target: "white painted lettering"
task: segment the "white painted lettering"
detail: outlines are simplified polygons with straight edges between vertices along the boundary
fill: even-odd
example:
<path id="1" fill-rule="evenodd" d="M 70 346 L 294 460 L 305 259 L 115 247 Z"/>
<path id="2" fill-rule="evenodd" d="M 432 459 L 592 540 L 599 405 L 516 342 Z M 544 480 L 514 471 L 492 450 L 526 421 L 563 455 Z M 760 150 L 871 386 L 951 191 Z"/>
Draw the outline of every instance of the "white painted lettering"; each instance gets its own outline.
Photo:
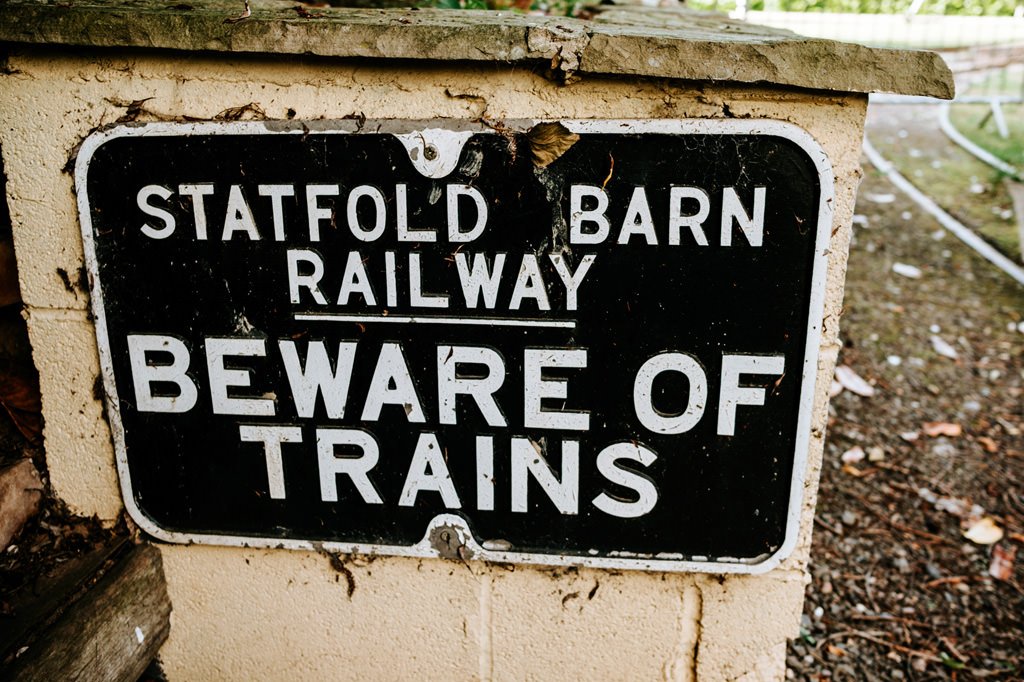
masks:
<path id="1" fill-rule="evenodd" d="M 197 240 L 207 240 L 207 221 L 204 197 L 214 194 L 214 185 L 209 183 L 197 184 L 180 185 L 178 189 L 179 194 L 190 197 L 192 202 L 195 231 Z"/>
<path id="2" fill-rule="evenodd" d="M 334 218 L 334 209 L 320 206 L 318 202 L 320 197 L 329 196 L 336 196 L 340 193 L 338 185 L 311 184 L 306 186 L 307 217 L 309 238 L 311 242 L 320 242 L 320 222 L 329 221 L 333 226 Z"/>
<path id="3" fill-rule="evenodd" d="M 424 294 L 422 290 L 422 275 L 420 257 L 421 253 L 411 252 L 409 254 L 410 303 L 413 307 L 444 308 L 448 308 L 448 298 L 447 294 L 436 295 Z"/>
<path id="4" fill-rule="evenodd" d="M 284 215 L 283 197 L 295 197 L 295 190 L 293 185 L 276 185 L 258 185 L 258 193 L 262 196 L 269 196 L 271 200 L 272 213 L 275 241 L 285 241 Z"/>
<path id="5" fill-rule="evenodd" d="M 145 222 L 140 229 L 144 235 L 153 239 L 163 239 L 169 237 L 174 231 L 176 226 L 174 216 L 163 208 L 151 204 L 150 199 L 155 196 L 167 201 L 173 194 L 172 190 L 158 185 L 147 185 L 139 190 L 137 197 L 138 208 L 147 215 L 158 219 L 162 222 L 162 226 L 157 227 Z"/>
<path id="6" fill-rule="evenodd" d="M 250 370 L 244 369 L 228 369 L 225 365 L 225 357 L 254 357 L 265 356 L 265 340 L 258 338 L 206 338 L 205 342 L 210 395 L 214 414 L 229 414 L 251 416 L 275 416 L 275 401 L 270 398 L 241 398 L 229 396 L 229 388 L 248 388 L 251 384 Z"/>
<path id="7" fill-rule="evenodd" d="M 439 493 L 446 509 L 461 509 L 461 504 L 435 433 L 420 433 L 399 501 L 398 506 L 413 506 L 420 491 L 434 491 Z"/>
<path id="8" fill-rule="evenodd" d="M 222 235 L 222 241 L 229 241 L 235 231 L 244 232 L 251 240 L 256 241 L 260 240 L 260 235 L 257 229 L 250 209 L 239 185 L 234 185 L 230 187 Z"/>
<path id="9" fill-rule="evenodd" d="M 609 201 L 607 193 L 600 187 L 585 185 L 572 185 L 570 189 L 570 244 L 600 244 L 608 237 L 610 230 L 610 224 L 605 214 L 608 208 Z M 583 209 L 583 202 L 586 197 L 596 199 L 597 205 L 591 209 Z M 597 227 L 592 231 L 584 231 L 583 226 L 587 224 L 593 224 Z"/>
<path id="10" fill-rule="evenodd" d="M 656 454 L 646 446 L 630 443 L 617 443 L 608 446 L 599 453 L 596 462 L 599 472 L 611 482 L 632 490 L 636 493 L 637 500 L 625 501 L 619 497 L 603 492 L 591 501 L 596 508 L 612 516 L 623 518 L 637 518 L 650 512 L 658 501 L 658 491 L 653 481 L 644 475 L 618 466 L 618 462 L 623 460 L 636 462 L 645 467 L 649 467 L 657 458 Z"/>
<path id="11" fill-rule="evenodd" d="M 467 254 L 463 252 L 456 252 L 455 257 L 456 267 L 467 308 L 477 308 L 478 298 L 482 295 L 484 308 L 493 309 L 496 303 L 501 275 L 506 257 L 504 253 L 495 253 L 493 268 L 488 270 L 488 257 L 482 253 Z"/>
<path id="12" fill-rule="evenodd" d="M 545 369 L 585 368 L 587 364 L 587 350 L 580 349 L 526 348 L 524 352 L 524 425 L 531 428 L 558 429 L 585 431 L 589 428 L 589 413 L 584 411 L 572 411 L 545 409 L 542 403 L 544 399 L 566 400 L 568 396 L 568 381 L 564 379 L 544 379 L 543 374 Z"/>
<path id="13" fill-rule="evenodd" d="M 617 241 L 620 244 L 628 244 L 634 235 L 643 236 L 648 245 L 657 245 L 657 240 L 652 217 L 644 186 L 636 186 L 633 191 Z"/>
<path id="14" fill-rule="evenodd" d="M 436 242 L 436 232 L 431 229 L 409 229 L 408 224 L 408 209 L 407 184 L 396 184 L 396 218 L 397 240 L 401 242 Z"/>
<path id="15" fill-rule="evenodd" d="M 342 419 L 344 416 L 357 343 L 352 341 L 339 341 L 336 364 L 334 369 L 323 341 L 310 341 L 307 347 L 305 365 L 299 360 L 295 342 L 290 340 L 279 340 L 279 347 L 297 414 L 301 418 L 310 418 L 314 416 L 318 393 L 322 397 L 328 419 Z"/>
<path id="16" fill-rule="evenodd" d="M 553 264 L 558 275 L 566 289 L 566 310 L 573 311 L 577 309 L 578 300 L 577 293 L 580 285 L 596 258 L 596 254 L 587 254 L 583 256 L 575 272 L 571 271 L 565 258 L 560 254 L 549 254 L 549 258 Z"/>
<path id="17" fill-rule="evenodd" d="M 487 205 L 485 199 L 478 189 L 470 185 L 456 184 L 449 184 L 446 188 L 446 200 L 448 233 L 449 241 L 453 243 L 467 243 L 479 237 L 485 229 L 487 218 Z M 476 222 L 472 228 L 466 232 L 461 231 L 461 225 L 459 207 L 459 197 L 468 196 L 473 200 L 476 210 Z"/>
<path id="18" fill-rule="evenodd" d="M 368 185 L 359 185 L 350 192 L 347 202 L 347 219 L 349 230 L 356 239 L 366 242 L 378 240 L 385 230 L 386 222 L 386 203 L 382 192 L 375 187 Z M 361 225 L 358 214 L 359 200 L 364 197 L 368 198 L 372 201 L 374 208 L 374 227 L 366 231 Z"/>
<path id="19" fill-rule="evenodd" d="M 319 288 L 319 283 L 324 274 L 324 264 L 320 255 L 313 251 L 304 249 L 289 249 L 287 253 L 287 265 L 290 302 L 297 305 L 302 302 L 300 293 L 302 289 L 306 289 L 316 302 L 321 305 L 327 305 L 327 299 Z M 300 274 L 299 270 L 300 264 L 312 265 L 312 272 L 308 274 Z"/>
<path id="20" fill-rule="evenodd" d="M 735 436 L 737 405 L 761 406 L 765 405 L 766 391 L 764 387 L 752 387 L 740 386 L 741 375 L 751 374 L 773 376 L 783 376 L 785 365 L 785 358 L 781 355 L 766 356 L 758 355 L 723 355 L 722 368 L 722 382 L 719 401 L 717 431 L 718 435 Z"/>
<path id="21" fill-rule="evenodd" d="M 364 431 L 353 429 L 317 428 L 317 444 L 319 475 L 322 502 L 338 502 L 337 475 L 343 474 L 349 477 L 364 502 L 368 504 L 382 504 L 383 500 L 368 475 L 379 460 L 379 447 L 371 435 Z M 358 456 L 344 455 L 339 457 L 336 451 L 338 446 L 358 449 Z"/>
<path id="22" fill-rule="evenodd" d="M 482 511 L 493 511 L 495 503 L 494 496 L 495 489 L 494 472 L 494 455 L 493 438 L 489 436 L 476 436 L 475 440 L 476 448 L 477 496 L 477 508 Z"/>
<path id="23" fill-rule="evenodd" d="M 544 311 L 551 310 L 544 280 L 538 264 L 536 254 L 524 254 L 520 270 L 517 277 L 509 305 L 510 310 L 518 310 L 524 298 L 531 298 L 535 300 L 539 310 Z"/>
<path id="24" fill-rule="evenodd" d="M 352 251 L 348 255 L 344 274 L 337 301 L 337 305 L 342 306 L 348 304 L 350 296 L 355 293 L 361 295 L 367 306 L 377 305 L 373 292 L 364 264 L 364 260 L 360 252 Z"/>
<path id="25" fill-rule="evenodd" d="M 680 231 L 682 227 L 688 227 L 697 245 L 708 246 L 708 241 L 702 226 L 710 214 L 710 199 L 705 191 L 696 187 L 671 187 L 670 192 L 670 200 L 668 234 L 668 245 L 680 245 Z M 692 214 L 683 214 L 683 201 L 693 200 L 697 202 L 697 212 Z"/>
<path id="26" fill-rule="evenodd" d="M 705 411 L 708 391 L 706 374 L 697 359 L 688 354 L 675 352 L 659 354 L 647 360 L 640 368 L 635 376 L 633 392 L 634 409 L 640 423 L 652 432 L 673 435 L 687 432 L 699 422 Z M 682 374 L 686 378 L 688 385 L 687 408 L 679 415 L 669 415 L 656 408 L 653 404 L 652 390 L 655 379 L 664 372 L 674 372 Z"/>
<path id="27" fill-rule="evenodd" d="M 192 409 L 196 404 L 198 393 L 196 385 L 186 373 L 190 364 L 190 353 L 184 342 L 174 337 L 157 335 L 130 335 L 126 337 L 135 396 L 135 407 L 140 412 L 185 413 Z M 178 392 L 176 396 L 156 395 L 153 392 L 153 383 L 175 384 Z M 169 354 L 172 358 L 169 363 L 151 364 L 146 355 L 151 353 Z"/>
<path id="28" fill-rule="evenodd" d="M 721 246 L 732 246 L 732 229 L 734 220 L 742 231 L 750 245 L 756 247 L 762 246 L 763 236 L 766 188 L 757 186 L 754 190 L 754 203 L 752 215 L 748 215 L 739 198 L 735 188 L 727 187 L 723 189 L 721 225 Z"/>
<path id="29" fill-rule="evenodd" d="M 274 499 L 286 499 L 286 493 L 282 457 L 282 443 L 300 443 L 302 439 L 301 428 L 295 426 L 239 425 L 240 438 L 241 442 L 258 442 L 263 444 L 267 472 L 270 497 Z"/>
<path id="30" fill-rule="evenodd" d="M 579 443 L 575 441 L 562 441 L 561 474 L 560 479 L 556 478 L 539 445 L 529 439 L 513 437 L 511 441 L 511 511 L 525 513 L 529 511 L 528 492 L 530 474 L 534 478 L 558 510 L 565 515 L 574 515 L 578 513 L 579 465 Z"/>
<path id="31" fill-rule="evenodd" d="M 437 367 L 439 423 L 457 425 L 457 412 L 456 395 L 467 395 L 472 397 L 490 427 L 507 427 L 507 422 L 494 398 L 494 393 L 498 391 L 504 382 L 506 369 L 502 357 L 496 350 L 484 347 L 439 345 L 436 352 Z M 459 371 L 459 365 L 481 365 L 487 368 L 484 376 L 462 376 Z"/>
<path id="32" fill-rule="evenodd" d="M 397 405 L 403 407 L 409 422 L 422 423 L 426 421 L 401 345 L 393 342 L 387 342 L 382 345 L 360 420 L 365 421 L 378 421 L 382 407 L 386 404 Z"/>

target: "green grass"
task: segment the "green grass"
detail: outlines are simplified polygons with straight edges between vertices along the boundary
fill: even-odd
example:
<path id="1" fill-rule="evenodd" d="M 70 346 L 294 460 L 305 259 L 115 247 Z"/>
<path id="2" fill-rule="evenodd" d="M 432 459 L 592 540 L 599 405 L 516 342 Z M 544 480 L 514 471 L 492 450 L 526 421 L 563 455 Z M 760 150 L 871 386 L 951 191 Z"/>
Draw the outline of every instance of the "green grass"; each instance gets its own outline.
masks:
<path id="1" fill-rule="evenodd" d="M 870 138 L 882 155 L 891 161 L 899 172 L 916 186 L 924 191 L 949 213 L 972 228 L 1010 258 L 1019 262 L 1021 253 L 1016 218 L 1012 212 L 1013 204 L 1000 173 L 952 143 L 931 127 L 919 125 L 918 121 L 911 117 L 888 129 L 874 131 Z"/>
<path id="2" fill-rule="evenodd" d="M 952 106 L 949 119 L 962 134 L 976 144 L 1002 160 L 1024 171 L 1024 104 L 1004 104 L 1002 108 L 1009 132 L 1009 138 L 1003 139 L 999 134 L 989 104 L 957 104 Z"/>

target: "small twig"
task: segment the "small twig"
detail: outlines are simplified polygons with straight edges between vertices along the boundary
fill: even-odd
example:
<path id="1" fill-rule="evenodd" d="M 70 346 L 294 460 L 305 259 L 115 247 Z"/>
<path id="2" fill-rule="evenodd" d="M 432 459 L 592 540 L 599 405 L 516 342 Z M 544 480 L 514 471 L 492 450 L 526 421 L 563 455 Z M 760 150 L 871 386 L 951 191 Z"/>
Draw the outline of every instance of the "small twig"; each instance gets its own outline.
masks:
<path id="1" fill-rule="evenodd" d="M 903 525 L 890 520 L 886 515 L 874 508 L 872 504 L 862 496 L 851 493 L 852 497 L 859 500 L 866 510 L 877 518 L 898 531 L 910 534 L 936 542 L 946 544 L 952 544 L 949 540 L 940 536 Z"/>
<path id="2" fill-rule="evenodd" d="M 942 659 L 938 656 L 931 653 L 906 647 L 874 636 L 868 633 L 861 631 L 847 631 L 835 634 L 839 636 L 852 636 L 867 640 L 911 656 L 922 658 L 931 662 L 941 663 Z"/>
<path id="3" fill-rule="evenodd" d="M 949 639 L 943 636 L 939 635 L 938 638 L 947 648 L 954 657 L 962 663 L 966 663 L 969 659 L 959 652 L 958 650 Z"/>
<path id="4" fill-rule="evenodd" d="M 841 529 L 833 525 L 829 524 L 819 517 L 815 516 L 814 519 L 814 523 L 831 532 L 839 536 L 843 536 L 843 533 Z"/>
<path id="5" fill-rule="evenodd" d="M 951 576 L 937 579 L 928 582 L 924 584 L 924 587 L 929 589 L 947 584 L 958 584 L 970 580 L 971 576 Z"/>
<path id="6" fill-rule="evenodd" d="M 883 621 L 903 624 L 913 627 L 929 629 L 934 629 L 932 625 L 924 622 L 887 615 L 854 615 L 849 617 L 853 620 L 864 621 Z"/>

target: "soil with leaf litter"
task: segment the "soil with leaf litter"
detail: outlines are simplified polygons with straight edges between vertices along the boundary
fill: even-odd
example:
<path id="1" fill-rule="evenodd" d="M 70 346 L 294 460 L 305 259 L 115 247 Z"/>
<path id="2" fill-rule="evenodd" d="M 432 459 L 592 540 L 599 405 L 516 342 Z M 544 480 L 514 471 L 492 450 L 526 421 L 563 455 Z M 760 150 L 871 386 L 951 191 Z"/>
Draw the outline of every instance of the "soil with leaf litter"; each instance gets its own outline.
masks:
<path id="1" fill-rule="evenodd" d="M 969 250 L 865 163 L 865 177 L 859 192 L 841 332 L 844 345 L 833 392 L 846 385 L 831 401 L 830 415 L 801 636 L 789 644 L 787 676 L 794 679 L 919 680 L 952 679 L 1024 680 L 1024 365 L 1024 289 Z M 868 136 L 890 134 L 900 122 L 876 105 L 870 119 Z M 979 200 L 966 191 L 957 201 Z"/>

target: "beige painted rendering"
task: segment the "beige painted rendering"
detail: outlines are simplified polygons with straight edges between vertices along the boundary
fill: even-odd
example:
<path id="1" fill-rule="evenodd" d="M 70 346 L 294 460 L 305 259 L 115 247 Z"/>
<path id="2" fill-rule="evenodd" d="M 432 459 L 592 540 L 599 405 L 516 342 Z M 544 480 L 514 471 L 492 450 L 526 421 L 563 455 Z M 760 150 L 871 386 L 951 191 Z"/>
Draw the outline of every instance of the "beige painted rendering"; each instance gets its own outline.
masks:
<path id="1" fill-rule="evenodd" d="M 835 172 L 834 220 L 808 470 L 798 548 L 780 567 L 763 576 L 725 576 L 509 566 L 430 559 L 353 557 L 338 571 L 325 555 L 312 552 L 160 544 L 174 612 L 170 637 L 160 656 L 170 680 L 329 679 L 543 680 L 547 679 L 774 680 L 784 677 L 785 640 L 797 634 L 826 418 L 827 392 L 839 346 L 836 340 L 867 96 L 665 80 L 587 76 L 570 86 L 558 85 L 526 69 L 497 65 L 441 65 L 226 55 L 208 56 L 130 51 L 78 52 L 16 47 L 0 80 L 0 139 L 26 315 L 42 386 L 47 462 L 54 491 L 76 511 L 112 521 L 123 512 L 112 445 L 97 391 L 98 357 L 87 292 L 80 282 L 83 254 L 72 176 L 64 169 L 87 134 L 119 120 L 135 105 L 139 120 L 214 119 L 228 108 L 249 106 L 256 118 L 335 119 L 358 113 L 372 119 L 529 119 L 754 117 L 789 121 L 807 130 L 827 153 Z"/>

